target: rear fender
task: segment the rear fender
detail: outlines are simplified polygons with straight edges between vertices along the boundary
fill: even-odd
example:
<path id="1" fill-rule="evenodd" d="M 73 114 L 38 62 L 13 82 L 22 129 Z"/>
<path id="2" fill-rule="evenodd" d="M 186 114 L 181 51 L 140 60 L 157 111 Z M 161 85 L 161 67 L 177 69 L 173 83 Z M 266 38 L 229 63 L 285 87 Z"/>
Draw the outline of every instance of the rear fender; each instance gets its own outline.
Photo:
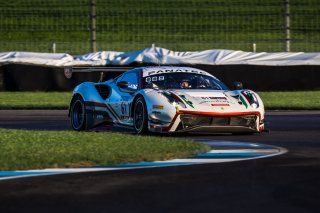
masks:
<path id="1" fill-rule="evenodd" d="M 85 128 L 86 130 L 89 129 L 93 128 L 95 126 L 94 113 L 94 107 L 88 106 L 85 104 L 86 121 L 86 125 Z M 75 93 L 72 98 L 70 104 L 68 112 L 68 116 L 70 119 L 71 110 L 71 106 L 75 98 L 80 96 L 80 97 L 84 98 L 79 93 Z"/>
<path id="2" fill-rule="evenodd" d="M 97 114 L 94 103 L 103 103 L 104 101 L 99 93 L 96 88 L 94 83 L 90 82 L 86 82 L 79 85 L 75 88 L 73 92 L 73 96 L 70 103 L 69 108 L 68 116 L 70 117 L 70 107 L 75 97 L 81 96 L 85 103 L 86 119 L 86 129 L 90 129 L 101 124 L 106 122 L 110 122 L 110 118 L 107 112 L 103 112 L 101 111 Z"/>

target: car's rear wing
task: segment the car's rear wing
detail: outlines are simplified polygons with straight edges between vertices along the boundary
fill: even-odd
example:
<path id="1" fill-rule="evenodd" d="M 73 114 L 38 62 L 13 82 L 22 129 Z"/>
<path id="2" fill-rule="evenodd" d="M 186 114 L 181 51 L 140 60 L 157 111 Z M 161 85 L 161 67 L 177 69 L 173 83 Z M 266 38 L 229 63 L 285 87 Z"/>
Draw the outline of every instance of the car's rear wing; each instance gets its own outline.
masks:
<path id="1" fill-rule="evenodd" d="M 100 72 L 100 81 L 102 81 L 104 73 L 105 72 L 124 72 L 128 70 L 133 69 L 133 67 L 66 67 L 68 68 L 64 68 L 64 73 L 65 77 L 69 79 L 72 77 L 72 73 L 76 73 L 93 72 Z"/>

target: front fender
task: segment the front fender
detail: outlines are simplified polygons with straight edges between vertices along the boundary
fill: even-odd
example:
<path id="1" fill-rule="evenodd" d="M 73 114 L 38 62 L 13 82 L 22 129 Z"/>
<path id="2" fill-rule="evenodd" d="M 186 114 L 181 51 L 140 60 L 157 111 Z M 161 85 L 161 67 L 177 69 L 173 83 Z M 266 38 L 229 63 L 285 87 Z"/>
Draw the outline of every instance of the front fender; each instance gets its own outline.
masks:
<path id="1" fill-rule="evenodd" d="M 149 91 L 145 91 L 143 95 L 145 99 L 147 107 L 149 118 L 150 119 L 159 119 L 161 122 L 166 123 L 170 123 L 174 117 L 176 113 L 176 108 L 173 104 L 169 103 L 168 99 L 163 95 L 161 91 L 153 90 Z"/>

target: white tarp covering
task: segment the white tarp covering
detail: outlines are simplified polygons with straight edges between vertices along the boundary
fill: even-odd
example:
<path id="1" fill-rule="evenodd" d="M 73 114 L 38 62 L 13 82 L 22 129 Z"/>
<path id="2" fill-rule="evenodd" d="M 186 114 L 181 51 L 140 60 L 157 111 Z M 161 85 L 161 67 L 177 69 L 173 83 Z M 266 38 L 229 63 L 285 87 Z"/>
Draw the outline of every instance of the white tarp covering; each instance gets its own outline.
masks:
<path id="1" fill-rule="evenodd" d="M 58 67 L 75 66 L 73 65 L 79 66 L 86 65 L 91 66 L 92 62 L 85 62 L 78 61 L 74 64 L 75 60 L 74 57 L 68 54 L 62 53 L 56 54 L 50 53 L 46 53 L 24 52 L 2 52 L 4 53 L 0 53 L 0 65 L 3 64 L 20 64 L 37 65 L 54 67 Z"/>
<path id="2" fill-rule="evenodd" d="M 61 54 L 45 53 L 17 52 L 10 52 L 0 53 L 0 64 L 28 64 L 48 66 L 59 67 L 84 66 L 100 66 L 111 65 L 126 66 L 135 63 L 158 64 L 164 65 L 187 64 L 224 65 L 256 65 L 279 66 L 304 65 L 320 65 L 320 53 L 288 52 L 267 53 L 263 52 L 256 53 L 250 52 L 226 50 L 211 50 L 188 52 L 177 52 L 162 48 L 156 47 L 153 47 L 131 52 L 125 52 L 103 51 L 94 53 L 90 53 L 83 55 L 74 57 L 68 54 L 62 53 Z"/>

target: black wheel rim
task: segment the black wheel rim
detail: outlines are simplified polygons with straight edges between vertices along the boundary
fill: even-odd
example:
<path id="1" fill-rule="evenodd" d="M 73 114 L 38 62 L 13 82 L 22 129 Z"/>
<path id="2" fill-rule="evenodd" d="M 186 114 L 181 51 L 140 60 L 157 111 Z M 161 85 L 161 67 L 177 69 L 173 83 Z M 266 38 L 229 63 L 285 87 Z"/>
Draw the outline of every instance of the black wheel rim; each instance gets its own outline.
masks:
<path id="1" fill-rule="evenodd" d="M 143 129 L 144 117 L 144 107 L 142 102 L 140 101 L 138 102 L 137 103 L 135 109 L 134 120 L 135 128 L 137 131 L 141 131 L 142 127 Z"/>
<path id="2" fill-rule="evenodd" d="M 73 127 L 76 129 L 80 129 L 83 124 L 84 119 L 84 115 L 85 113 L 83 105 L 81 101 L 77 100 L 74 104 L 73 106 L 72 115 L 72 119 Z"/>

